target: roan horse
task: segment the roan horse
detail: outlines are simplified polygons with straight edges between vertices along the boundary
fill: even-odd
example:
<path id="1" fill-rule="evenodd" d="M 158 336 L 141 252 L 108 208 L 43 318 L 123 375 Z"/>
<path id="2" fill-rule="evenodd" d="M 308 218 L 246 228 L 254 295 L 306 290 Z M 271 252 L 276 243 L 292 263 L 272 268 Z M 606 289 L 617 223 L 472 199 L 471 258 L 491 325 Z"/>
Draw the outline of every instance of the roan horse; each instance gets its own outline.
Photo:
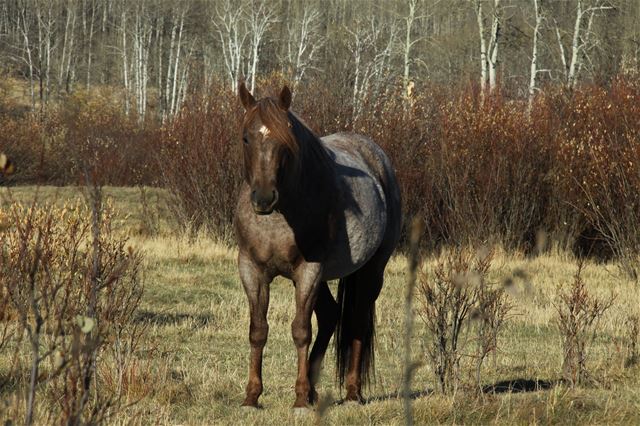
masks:
<path id="1" fill-rule="evenodd" d="M 244 183 L 241 188 L 235 216 L 235 226 L 239 249 L 238 262 L 240 277 L 249 302 L 250 314 L 250 359 L 249 378 L 243 406 L 258 407 L 258 399 L 262 392 L 262 359 L 268 333 L 267 315 L 270 283 L 274 277 L 280 275 L 292 280 L 295 287 L 296 312 L 292 325 L 292 336 L 298 352 L 295 409 L 304 409 L 318 400 L 315 388 L 327 347 L 336 327 L 337 374 L 341 387 L 346 383 L 346 400 L 362 402 L 361 386 L 367 382 L 374 357 L 375 302 L 383 284 L 384 269 L 398 241 L 401 228 L 401 211 L 400 192 L 390 161 L 380 147 L 362 135 L 341 133 L 319 138 L 290 110 L 291 92 L 285 85 L 277 99 L 267 98 L 256 101 L 242 82 L 239 86 L 239 96 L 245 111 L 242 127 L 244 163 Z M 319 329 L 310 354 L 312 311 L 316 314 Z M 331 294 L 327 281 L 339 278 L 338 301 Z"/>

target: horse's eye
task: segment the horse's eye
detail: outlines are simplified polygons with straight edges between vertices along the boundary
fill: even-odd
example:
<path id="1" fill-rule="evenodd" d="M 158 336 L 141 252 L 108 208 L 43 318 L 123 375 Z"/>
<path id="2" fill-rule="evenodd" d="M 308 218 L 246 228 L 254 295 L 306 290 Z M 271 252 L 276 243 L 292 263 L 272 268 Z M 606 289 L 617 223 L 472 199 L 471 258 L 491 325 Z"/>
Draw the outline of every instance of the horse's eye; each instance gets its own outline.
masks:
<path id="1" fill-rule="evenodd" d="M 246 145 L 250 144 L 249 143 L 248 139 L 245 137 L 243 137 L 243 143 Z"/>

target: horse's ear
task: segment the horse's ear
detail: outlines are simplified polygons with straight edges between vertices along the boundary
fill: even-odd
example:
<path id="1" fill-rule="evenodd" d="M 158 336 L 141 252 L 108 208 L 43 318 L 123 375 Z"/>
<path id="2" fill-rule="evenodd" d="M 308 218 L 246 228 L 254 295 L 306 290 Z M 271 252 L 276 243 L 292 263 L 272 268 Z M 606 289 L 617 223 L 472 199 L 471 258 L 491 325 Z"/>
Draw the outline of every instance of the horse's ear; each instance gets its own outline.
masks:
<path id="1" fill-rule="evenodd" d="M 292 98 L 292 94 L 288 86 L 285 85 L 282 89 L 280 94 L 279 97 L 279 107 L 286 111 L 288 110 L 291 104 Z"/>
<path id="2" fill-rule="evenodd" d="M 239 83 L 238 91 L 239 97 L 243 106 L 247 110 L 254 106 L 256 104 L 256 100 L 246 87 L 244 80 Z"/>

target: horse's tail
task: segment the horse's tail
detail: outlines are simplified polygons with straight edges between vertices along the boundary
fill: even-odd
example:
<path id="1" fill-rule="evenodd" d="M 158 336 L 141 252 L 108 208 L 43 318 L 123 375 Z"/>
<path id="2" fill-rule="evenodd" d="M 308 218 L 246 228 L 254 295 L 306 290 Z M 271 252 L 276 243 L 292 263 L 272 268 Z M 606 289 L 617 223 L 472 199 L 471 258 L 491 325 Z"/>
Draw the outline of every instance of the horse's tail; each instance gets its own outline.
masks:
<path id="1" fill-rule="evenodd" d="M 361 341 L 361 354 L 359 362 L 359 380 L 362 385 L 367 385 L 373 372 L 374 358 L 375 323 L 375 299 L 365 292 L 366 287 L 358 278 L 358 272 L 339 280 L 338 295 L 339 318 L 338 318 L 335 343 L 336 347 L 336 371 L 339 382 L 342 388 L 348 370 L 351 356 L 352 343 L 355 338 Z"/>

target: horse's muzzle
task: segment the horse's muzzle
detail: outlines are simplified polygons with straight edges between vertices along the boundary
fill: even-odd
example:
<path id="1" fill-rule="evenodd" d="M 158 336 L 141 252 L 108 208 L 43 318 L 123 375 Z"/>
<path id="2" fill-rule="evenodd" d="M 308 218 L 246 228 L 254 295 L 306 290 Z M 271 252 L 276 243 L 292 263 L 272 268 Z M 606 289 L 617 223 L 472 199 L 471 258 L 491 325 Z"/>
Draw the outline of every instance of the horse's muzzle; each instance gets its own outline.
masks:
<path id="1" fill-rule="evenodd" d="M 278 191 L 274 189 L 272 190 L 253 190 L 251 193 L 251 200 L 253 208 L 255 213 L 261 215 L 267 215 L 272 213 L 278 200 Z"/>

